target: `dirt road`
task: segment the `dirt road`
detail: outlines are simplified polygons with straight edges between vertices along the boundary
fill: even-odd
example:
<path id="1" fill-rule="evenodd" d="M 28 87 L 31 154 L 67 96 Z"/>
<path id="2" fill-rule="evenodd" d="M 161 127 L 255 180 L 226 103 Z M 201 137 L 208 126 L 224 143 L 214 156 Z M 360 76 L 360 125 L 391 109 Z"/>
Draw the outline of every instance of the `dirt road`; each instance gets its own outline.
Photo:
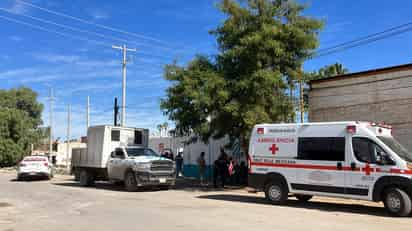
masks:
<path id="1" fill-rule="evenodd" d="M 330 199 L 326 198 L 314 198 L 311 202 L 301 203 L 291 198 L 288 206 L 275 206 L 267 204 L 261 194 L 252 194 L 242 191 L 201 191 L 190 188 L 166 191 L 124 192 L 122 187 L 101 183 L 92 188 L 82 188 L 72 181 L 71 177 L 59 176 L 51 181 L 14 182 L 15 175 L 10 173 L 0 173 L 0 231 L 22 230 L 61 231 L 68 230 L 73 231 L 88 230 L 160 230 L 164 231 L 183 230 L 191 231 L 198 230 L 303 230 L 335 230 L 374 230 L 410 230 L 412 226 L 412 218 L 397 218 L 387 217 L 381 204 L 371 203 L 360 201 Z"/>

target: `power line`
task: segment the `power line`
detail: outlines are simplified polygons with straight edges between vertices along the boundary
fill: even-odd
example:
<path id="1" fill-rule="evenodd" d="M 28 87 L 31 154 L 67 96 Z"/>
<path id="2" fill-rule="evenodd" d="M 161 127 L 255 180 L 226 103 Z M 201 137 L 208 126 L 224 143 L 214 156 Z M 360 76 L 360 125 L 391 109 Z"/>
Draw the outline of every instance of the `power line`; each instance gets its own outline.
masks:
<path id="1" fill-rule="evenodd" d="M 404 33 L 411 31 L 412 31 L 412 22 L 408 23 L 406 23 L 399 26 L 393 27 L 380 32 L 376 33 L 346 42 L 327 48 L 319 50 L 318 52 L 313 55 L 312 59 L 321 57 L 353 48 L 365 45 L 374 42 L 398 35 Z"/>
<path id="2" fill-rule="evenodd" d="M 60 32 L 55 30 L 51 30 L 47 28 L 30 23 L 18 20 L 2 15 L 0 15 L 0 18 L 5 20 L 8 21 L 23 25 L 25 25 L 32 28 L 48 32 L 50 33 L 54 33 L 61 36 L 79 40 L 83 40 L 83 41 L 95 43 L 95 44 L 107 47 L 111 47 L 111 44 L 95 40 L 69 34 L 62 32 Z"/>
<path id="3" fill-rule="evenodd" d="M 173 50 L 170 48 L 158 45 L 145 43 L 142 42 L 132 41 L 125 39 L 113 36 L 103 34 L 88 30 L 80 29 L 75 27 L 62 24 L 58 23 L 48 20 L 37 17 L 22 13 L 17 13 L 5 8 L 0 8 L 0 11 L 3 11 L 12 14 L 29 18 L 33 20 L 52 25 L 77 32 L 91 34 L 105 39 L 116 40 L 125 43 L 133 44 L 136 45 L 149 47 L 153 47 L 165 50 Z"/>
<path id="4" fill-rule="evenodd" d="M 404 27 L 411 26 L 412 24 L 412 22 L 411 22 L 387 29 L 383 31 L 372 34 L 362 37 L 346 42 L 340 44 L 327 48 L 321 49 L 316 52 L 320 53 L 325 52 L 329 50 L 338 48 L 342 46 L 348 45 L 352 43 L 359 42 L 363 40 L 369 39 L 386 33 L 399 29 Z"/>
<path id="5" fill-rule="evenodd" d="M 152 41 L 157 42 L 161 44 L 168 45 L 166 42 L 155 38 L 135 33 L 112 27 L 90 21 L 80 18 L 76 17 L 63 13 L 55 11 L 42 7 L 33 4 L 22 0 L 16 0 L 16 1 L 34 8 L 59 16 L 71 19 L 80 22 L 98 27 L 102 29 L 111 30 L 109 31 L 121 33 L 131 36 Z"/>
<path id="6" fill-rule="evenodd" d="M 65 37 L 84 41 L 96 44 L 102 46 L 107 47 L 111 47 L 112 45 L 108 43 L 92 39 L 90 39 L 86 37 L 78 36 L 67 33 L 49 29 L 45 27 L 30 23 L 19 20 L 9 17 L 2 15 L 0 15 L 0 19 L 4 19 L 4 20 L 27 26 L 36 29 L 51 33 L 52 33 Z M 141 52 L 140 54 L 145 56 L 149 56 L 157 58 L 171 58 L 171 57 L 152 54 L 147 52 Z"/>
<path id="7" fill-rule="evenodd" d="M 53 25 L 66 29 L 83 33 L 94 34 L 92 35 L 98 36 L 102 38 L 108 39 L 115 40 L 128 43 L 133 43 L 133 42 L 123 39 L 111 36 L 107 36 L 103 34 L 90 31 L 76 28 L 71 26 L 61 24 L 51 21 L 36 17 L 25 14 L 20 13 L 18 14 L 13 12 L 9 10 L 4 8 L 0 8 L 0 11 L 4 11 L 11 14 L 14 14 L 25 17 L 44 23 Z"/>

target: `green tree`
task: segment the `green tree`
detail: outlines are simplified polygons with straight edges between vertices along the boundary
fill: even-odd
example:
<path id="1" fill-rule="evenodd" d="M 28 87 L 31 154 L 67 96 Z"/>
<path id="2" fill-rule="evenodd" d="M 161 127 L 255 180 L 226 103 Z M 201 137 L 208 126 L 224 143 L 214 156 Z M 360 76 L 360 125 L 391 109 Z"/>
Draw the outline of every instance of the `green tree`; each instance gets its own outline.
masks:
<path id="1" fill-rule="evenodd" d="M 344 65 L 339 63 L 335 63 L 335 64 L 328 65 L 321 68 L 318 71 L 310 73 L 304 73 L 303 76 L 304 87 L 303 88 L 303 99 L 304 109 L 305 113 L 308 110 L 309 106 L 309 90 L 310 92 L 309 82 L 312 80 L 325 79 L 336 76 L 341 75 L 347 74 L 349 71 L 348 69 L 344 67 Z"/>
<path id="2" fill-rule="evenodd" d="M 165 77 L 175 83 L 167 92 L 167 98 L 162 101 L 162 107 L 171 120 L 175 121 L 177 128 L 181 128 L 185 131 L 193 131 L 206 141 L 210 136 L 218 138 L 228 135 L 232 138 L 240 138 L 243 148 L 247 144 L 251 129 L 256 123 L 263 123 L 284 122 L 293 120 L 295 113 L 293 103 L 285 92 L 292 88 L 296 79 L 301 75 L 303 62 L 311 55 L 318 45 L 318 34 L 323 25 L 321 21 L 302 15 L 305 6 L 292 1 L 282 0 L 250 0 L 246 1 L 224 0 L 219 4 L 219 8 L 227 17 L 224 23 L 210 33 L 216 36 L 219 51 L 213 62 L 209 59 L 201 56 L 197 57 L 186 67 L 179 67 L 174 64 L 167 67 Z"/>
<path id="3" fill-rule="evenodd" d="M 347 74 L 349 71 L 349 70 L 339 63 L 334 63 L 336 64 L 328 65 L 326 66 L 321 68 L 316 72 L 311 74 L 310 80 L 317 79 L 323 79 L 328 78 L 339 75 Z"/>
<path id="4" fill-rule="evenodd" d="M 38 142 L 41 137 L 41 133 L 38 127 L 42 123 L 41 114 L 43 107 L 40 103 L 37 102 L 37 94 L 28 88 L 17 88 L 19 89 L 4 90 L 0 90 L 0 167 L 9 166 L 15 164 L 23 155 L 27 154 L 30 149 L 30 144 L 34 144 Z"/>

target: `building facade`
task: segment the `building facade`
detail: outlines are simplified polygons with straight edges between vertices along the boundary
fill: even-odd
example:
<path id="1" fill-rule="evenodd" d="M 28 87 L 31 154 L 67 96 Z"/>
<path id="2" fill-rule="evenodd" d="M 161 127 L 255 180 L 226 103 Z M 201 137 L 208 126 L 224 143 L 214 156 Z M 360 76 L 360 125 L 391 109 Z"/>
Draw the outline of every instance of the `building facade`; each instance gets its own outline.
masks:
<path id="1" fill-rule="evenodd" d="M 309 121 L 313 122 L 328 121 L 361 121 L 382 122 L 393 126 L 393 136 L 408 149 L 412 151 L 412 64 L 402 65 L 348 74 L 320 80 L 315 80 L 310 83 L 311 89 L 309 93 Z"/>

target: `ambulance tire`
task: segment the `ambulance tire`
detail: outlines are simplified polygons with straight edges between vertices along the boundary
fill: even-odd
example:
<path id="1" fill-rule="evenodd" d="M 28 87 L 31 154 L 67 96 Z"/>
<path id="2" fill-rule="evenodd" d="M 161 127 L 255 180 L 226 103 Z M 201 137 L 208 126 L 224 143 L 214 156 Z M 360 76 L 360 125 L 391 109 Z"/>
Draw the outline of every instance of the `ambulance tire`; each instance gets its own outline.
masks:
<path id="1" fill-rule="evenodd" d="M 286 203 L 288 199 L 288 189 L 286 184 L 281 181 L 269 181 L 265 186 L 265 195 L 267 200 L 271 203 L 277 205 L 282 205 Z"/>
<path id="2" fill-rule="evenodd" d="M 411 199 L 408 194 L 404 191 L 398 188 L 389 188 L 384 192 L 383 201 L 386 209 L 389 213 L 390 215 L 400 217 L 405 217 L 410 215 L 412 210 L 412 204 Z"/>
<path id="3" fill-rule="evenodd" d="M 298 200 L 302 202 L 306 202 L 310 200 L 313 196 L 309 195 L 296 194 L 295 196 Z"/>

